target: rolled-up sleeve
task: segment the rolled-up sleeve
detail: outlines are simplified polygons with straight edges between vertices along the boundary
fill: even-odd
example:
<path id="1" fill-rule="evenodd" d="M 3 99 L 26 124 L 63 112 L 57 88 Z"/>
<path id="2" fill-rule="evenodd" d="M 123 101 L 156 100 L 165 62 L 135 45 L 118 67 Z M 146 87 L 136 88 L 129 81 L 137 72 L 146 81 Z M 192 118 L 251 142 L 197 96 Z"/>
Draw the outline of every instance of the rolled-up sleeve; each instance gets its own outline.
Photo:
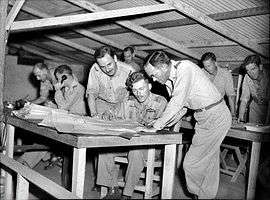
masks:
<path id="1" fill-rule="evenodd" d="M 189 99 L 192 83 L 193 75 L 192 71 L 192 67 L 187 63 L 182 63 L 177 70 L 177 78 L 174 84 L 174 90 L 172 94 L 172 97 L 165 110 L 161 117 L 162 118 L 157 119 L 157 120 L 153 126 L 155 128 L 159 130 L 163 129 L 166 125 L 171 124 L 173 120 L 174 121 L 176 117 L 181 118 L 179 115 L 180 113 L 185 114 L 184 112 L 180 112 L 183 108 L 187 102 L 188 97 Z"/>
<path id="2" fill-rule="evenodd" d="M 94 96 L 98 96 L 99 90 L 99 84 L 97 74 L 97 69 L 98 65 L 95 62 L 91 68 L 89 73 L 87 87 L 86 94 L 86 98 L 89 94 L 93 94 Z"/>
<path id="3" fill-rule="evenodd" d="M 250 98 L 251 92 L 250 94 L 250 90 L 248 84 L 248 79 L 247 75 L 245 75 L 242 86 L 242 92 L 240 100 L 246 102 L 248 102 Z"/>

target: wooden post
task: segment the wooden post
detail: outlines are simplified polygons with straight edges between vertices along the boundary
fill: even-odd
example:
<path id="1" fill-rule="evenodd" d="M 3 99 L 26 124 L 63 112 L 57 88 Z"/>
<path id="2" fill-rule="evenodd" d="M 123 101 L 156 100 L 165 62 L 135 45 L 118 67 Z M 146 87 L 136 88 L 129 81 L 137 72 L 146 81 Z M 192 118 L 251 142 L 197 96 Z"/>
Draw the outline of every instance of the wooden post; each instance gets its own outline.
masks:
<path id="1" fill-rule="evenodd" d="M 76 195 L 80 198 L 83 198 L 84 188 L 85 171 L 86 161 L 86 148 L 79 148 L 81 149 L 74 148 L 73 151 L 73 162 L 72 181 L 72 193 Z"/>
<path id="2" fill-rule="evenodd" d="M 3 113 L 3 102 L 4 84 L 4 74 L 5 58 L 6 40 L 6 21 L 7 13 L 8 1 L 6 0 L 0 0 L 0 117 Z"/>
<path id="3" fill-rule="evenodd" d="M 16 200 L 28 200 L 29 198 L 29 182 L 23 177 L 19 174 L 17 174 L 17 178 L 16 195 Z"/>

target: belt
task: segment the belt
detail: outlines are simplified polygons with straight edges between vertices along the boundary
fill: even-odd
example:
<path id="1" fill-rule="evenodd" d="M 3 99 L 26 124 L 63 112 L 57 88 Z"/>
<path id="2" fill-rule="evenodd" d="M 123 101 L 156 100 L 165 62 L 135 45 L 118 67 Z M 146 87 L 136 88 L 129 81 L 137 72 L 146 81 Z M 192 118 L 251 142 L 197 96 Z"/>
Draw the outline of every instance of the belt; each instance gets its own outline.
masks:
<path id="1" fill-rule="evenodd" d="M 203 108 L 194 110 L 196 112 L 200 112 L 208 110 L 213 107 L 219 104 L 223 101 L 223 98 L 218 101 Z"/>

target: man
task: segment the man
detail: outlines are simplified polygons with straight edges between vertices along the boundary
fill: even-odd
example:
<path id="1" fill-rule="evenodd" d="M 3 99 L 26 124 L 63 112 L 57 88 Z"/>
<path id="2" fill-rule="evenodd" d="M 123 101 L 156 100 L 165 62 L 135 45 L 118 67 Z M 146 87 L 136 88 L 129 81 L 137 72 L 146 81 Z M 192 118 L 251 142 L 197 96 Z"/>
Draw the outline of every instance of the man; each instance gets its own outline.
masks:
<path id="1" fill-rule="evenodd" d="M 36 79 L 40 81 L 40 86 L 39 97 L 33 100 L 30 100 L 31 103 L 44 105 L 50 107 L 56 108 L 56 106 L 53 102 L 54 85 L 56 81 L 53 74 L 53 70 L 49 70 L 48 66 L 46 64 L 42 63 L 36 63 L 33 69 L 33 73 L 36 78 Z M 31 167 L 29 168 L 34 168 L 40 161 L 41 159 L 45 160 L 49 159 L 49 155 L 47 151 L 38 151 L 34 152 L 27 152 L 18 158 L 18 161 L 25 165 Z"/>
<path id="2" fill-rule="evenodd" d="M 203 70 L 207 76 L 213 83 L 217 88 L 221 94 L 223 96 L 227 95 L 230 110 L 233 118 L 235 118 L 235 93 L 233 85 L 233 79 L 231 73 L 226 69 L 217 66 L 217 63 L 215 54 L 211 52 L 206 52 L 201 58 L 201 62 L 203 65 Z"/>
<path id="3" fill-rule="evenodd" d="M 165 98 L 161 96 L 154 94 L 150 92 L 151 86 L 148 81 L 144 74 L 140 72 L 133 72 L 128 78 L 126 82 L 127 87 L 131 90 L 134 96 L 129 97 L 129 99 L 125 102 L 124 107 L 124 119 L 128 119 L 135 120 L 142 124 L 146 125 L 151 123 L 154 120 L 160 117 L 166 106 L 167 102 Z M 125 177 L 125 185 L 123 190 L 123 194 L 122 198 L 131 198 L 136 184 L 138 183 L 141 173 L 144 167 L 144 163 L 147 158 L 147 150 L 138 150 L 134 149 L 129 151 L 128 156 L 128 161 L 129 161 Z M 99 157 L 97 184 L 100 185 L 106 186 L 110 188 L 117 187 L 117 183 L 118 171 L 115 167 L 114 158 L 118 154 L 117 153 L 111 154 L 109 158 L 107 155 L 106 159 Z M 110 199 L 120 197 L 120 195 L 111 188 L 106 198 Z M 117 114 L 120 112 L 116 112 L 113 118 L 117 118 Z"/>
<path id="4" fill-rule="evenodd" d="M 46 106 L 55 107 L 55 104 L 52 102 L 54 93 L 54 89 L 53 85 L 57 82 L 56 81 L 53 74 L 53 70 L 49 70 L 47 65 L 43 63 L 38 63 L 34 66 L 33 71 L 33 73 L 36 78 L 36 79 L 40 81 L 40 87 L 39 96 L 37 99 L 29 101 L 31 102 L 31 103 L 44 105 Z"/>
<path id="5" fill-rule="evenodd" d="M 231 114 L 222 97 L 218 90 L 199 67 L 190 61 L 186 60 L 178 61 L 171 60 L 163 51 L 157 51 L 152 54 L 144 67 L 147 74 L 154 79 L 163 84 L 166 84 L 172 97 L 161 117 L 154 122 L 152 129 L 146 129 L 146 131 L 153 131 L 160 130 L 167 126 L 175 124 L 185 113 L 183 109 L 188 108 L 195 111 L 194 115 L 196 122 L 194 135 L 189 149 L 185 157 L 183 165 L 185 173 L 187 185 L 189 192 L 193 194 L 192 197 L 206 199 L 215 197 L 217 193 L 219 182 L 219 161 L 220 145 L 231 125 Z"/>
<path id="6" fill-rule="evenodd" d="M 244 77 L 242 88 L 241 101 L 239 109 L 239 121 L 244 121 L 244 116 L 247 105 L 251 97 L 251 101 L 249 107 L 249 117 L 248 122 L 259 124 L 270 124 L 270 110 L 269 112 L 270 106 L 270 94 L 269 83 L 270 85 L 269 76 L 269 71 L 263 68 L 262 69 L 260 57 L 257 55 L 249 55 L 244 61 L 243 66 L 247 74 Z"/>
<path id="7" fill-rule="evenodd" d="M 135 51 L 133 47 L 131 46 L 127 46 L 129 47 L 124 48 L 123 53 L 124 58 L 124 62 L 132 66 L 135 72 L 136 71 L 140 71 L 141 69 L 141 68 L 134 60 L 135 55 Z"/>
<path id="8" fill-rule="evenodd" d="M 54 73 L 56 78 L 58 81 L 55 87 L 56 92 L 55 93 L 55 101 L 59 109 L 63 109 L 69 111 L 69 113 L 81 115 L 86 115 L 86 105 L 84 99 L 85 92 L 85 88 L 80 84 L 75 76 L 74 76 L 70 67 L 66 65 L 61 65 L 56 68 Z"/>
<path id="9" fill-rule="evenodd" d="M 123 101 L 123 99 L 129 94 L 125 87 L 125 82 L 129 74 L 133 71 L 131 66 L 122 62 L 118 61 L 112 50 L 110 47 L 104 46 L 98 49 L 97 49 L 94 56 L 97 62 L 91 67 L 89 74 L 86 95 L 88 100 L 88 104 L 90 111 L 92 117 L 96 117 L 102 115 L 105 111 L 118 108 Z"/>

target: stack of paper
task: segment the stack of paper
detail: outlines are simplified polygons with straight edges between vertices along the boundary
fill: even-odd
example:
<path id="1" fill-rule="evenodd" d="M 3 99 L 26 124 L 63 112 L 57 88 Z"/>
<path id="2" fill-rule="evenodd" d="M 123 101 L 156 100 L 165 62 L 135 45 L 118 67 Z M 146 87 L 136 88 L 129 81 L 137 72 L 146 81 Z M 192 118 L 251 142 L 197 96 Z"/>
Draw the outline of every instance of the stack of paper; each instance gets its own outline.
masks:
<path id="1" fill-rule="evenodd" d="M 13 114 L 17 116 L 18 117 L 28 119 L 39 119 L 43 120 L 47 115 L 51 114 L 52 111 L 62 113 L 68 113 L 66 110 L 56 109 L 48 107 L 35 104 L 31 103 L 27 103 L 23 108 L 17 111 L 13 111 Z"/>
<path id="2" fill-rule="evenodd" d="M 266 133 L 270 133 L 270 125 L 266 126 L 267 125 L 261 125 L 249 123 L 248 123 L 244 125 L 245 129 L 250 131 L 261 132 Z"/>

